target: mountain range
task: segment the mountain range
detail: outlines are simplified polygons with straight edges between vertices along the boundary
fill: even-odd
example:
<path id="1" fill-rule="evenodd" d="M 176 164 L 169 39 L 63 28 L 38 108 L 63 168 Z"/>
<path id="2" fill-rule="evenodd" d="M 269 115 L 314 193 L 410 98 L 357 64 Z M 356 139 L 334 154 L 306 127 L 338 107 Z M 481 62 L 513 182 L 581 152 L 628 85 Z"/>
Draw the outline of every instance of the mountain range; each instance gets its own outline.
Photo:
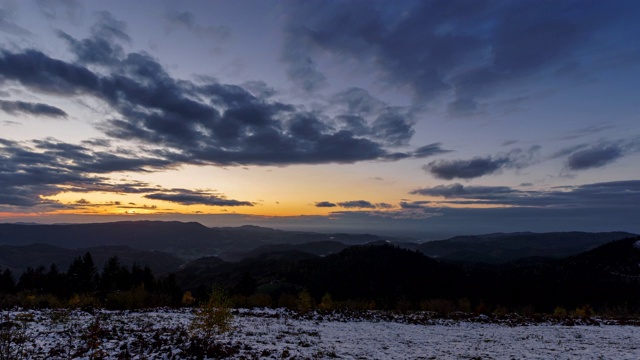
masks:
<path id="1" fill-rule="evenodd" d="M 155 274 L 173 273 L 180 288 L 202 294 L 214 284 L 222 285 L 234 294 L 268 294 L 272 300 L 307 289 L 315 300 L 330 292 L 337 301 L 371 302 L 382 308 L 401 308 L 405 302 L 415 309 L 420 301 L 467 299 L 475 306 L 483 305 L 518 307 L 530 305 L 548 312 L 558 305 L 572 307 L 591 304 L 605 310 L 613 306 L 622 307 L 633 304 L 640 296 L 640 236 L 622 232 L 596 233 L 575 232 L 491 234 L 459 237 L 423 243 L 367 234 L 328 234 L 280 230 L 250 226 L 209 228 L 197 223 L 141 221 L 100 224 L 39 225 L 27 224 L 0 224 L 0 266 L 17 274 L 27 268 L 48 267 L 54 262 L 62 272 L 78 257 L 90 251 L 99 269 L 110 257 L 117 256 L 123 266 L 149 266 Z"/>
<path id="2" fill-rule="evenodd" d="M 131 221 L 107 223 L 46 225 L 24 224 L 0 224 L 0 266 L 19 272 L 27 267 L 48 266 L 54 262 L 63 270 L 74 258 L 90 251 L 99 266 L 110 257 L 117 256 L 125 266 L 135 263 L 149 266 L 157 273 L 175 272 L 181 265 L 200 258 L 215 257 L 225 262 L 238 262 L 244 259 L 260 258 L 281 259 L 286 258 L 323 257 L 338 253 L 351 246 L 369 244 L 392 244 L 401 248 L 419 252 L 432 258 L 455 262 L 500 264 L 530 258 L 563 258 L 579 254 L 618 239 L 634 237 L 635 234 L 620 232 L 597 233 L 575 232 L 533 233 L 503 233 L 469 236 L 460 236 L 442 240 L 419 243 L 411 240 L 366 234 L 351 234 L 339 233 L 331 234 L 296 231 L 288 231 L 252 226 L 210 228 L 194 222 Z"/>
<path id="3" fill-rule="evenodd" d="M 251 251 L 263 245 L 283 244 L 296 245 L 313 242 L 335 241 L 347 245 L 355 245 L 384 240 L 388 238 L 366 234 L 327 234 L 307 232 L 288 231 L 252 226 L 209 228 L 197 223 L 191 222 L 133 221 L 106 223 L 49 225 L 15 224 L 0 224 L 0 244 L 13 245 L 45 244 L 66 248 L 87 248 L 99 246 L 126 246 L 142 250 L 167 252 L 184 259 L 194 259 L 204 256 L 218 256 L 225 257 L 225 254 Z"/>

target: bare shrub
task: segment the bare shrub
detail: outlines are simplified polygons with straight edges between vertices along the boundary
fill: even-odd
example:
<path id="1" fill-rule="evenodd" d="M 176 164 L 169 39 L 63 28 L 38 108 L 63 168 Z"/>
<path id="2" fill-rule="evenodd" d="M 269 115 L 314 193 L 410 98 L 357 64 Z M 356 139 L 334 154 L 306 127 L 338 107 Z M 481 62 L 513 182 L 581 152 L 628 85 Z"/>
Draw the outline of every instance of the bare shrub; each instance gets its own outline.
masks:
<path id="1" fill-rule="evenodd" d="M 207 338 L 226 333 L 232 329 L 233 314 L 231 312 L 231 304 L 227 296 L 224 291 L 218 288 L 214 288 L 207 302 L 201 305 L 196 309 L 194 318 L 191 325 L 191 329 Z"/>

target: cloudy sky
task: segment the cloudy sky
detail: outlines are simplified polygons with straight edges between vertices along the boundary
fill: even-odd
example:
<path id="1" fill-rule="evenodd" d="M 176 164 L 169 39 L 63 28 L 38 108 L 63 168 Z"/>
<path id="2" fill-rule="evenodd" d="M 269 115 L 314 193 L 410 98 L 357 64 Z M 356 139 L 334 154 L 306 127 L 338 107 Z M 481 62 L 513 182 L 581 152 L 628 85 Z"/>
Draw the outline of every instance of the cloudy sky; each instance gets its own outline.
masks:
<path id="1" fill-rule="evenodd" d="M 432 236 L 502 231 L 617 230 L 640 232 L 640 8 L 640 1 L 625 1 L 483 1 L 111 1 L 39 0 L 0 2 L 0 222 L 60 223 L 147 219 L 198 221 L 215 227 L 248 224 L 309 230 L 410 233 Z"/>

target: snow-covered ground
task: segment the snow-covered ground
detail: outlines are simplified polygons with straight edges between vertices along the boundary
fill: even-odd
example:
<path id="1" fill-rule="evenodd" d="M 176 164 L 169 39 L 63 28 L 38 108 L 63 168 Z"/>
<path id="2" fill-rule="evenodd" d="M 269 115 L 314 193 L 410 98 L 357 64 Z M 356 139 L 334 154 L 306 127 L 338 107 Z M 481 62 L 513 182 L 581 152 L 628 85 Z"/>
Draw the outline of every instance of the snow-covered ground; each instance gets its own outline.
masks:
<path id="1" fill-rule="evenodd" d="M 424 315 L 397 315 L 381 313 L 370 313 L 360 317 L 352 314 L 310 315 L 302 316 L 283 310 L 242 310 L 236 313 L 233 322 L 234 330 L 213 340 L 221 354 L 231 354 L 231 358 L 310 359 L 338 358 L 345 359 L 640 359 L 640 326 L 609 325 L 603 321 L 591 321 L 592 325 L 577 325 L 571 326 L 548 323 L 508 322 L 496 323 L 477 318 L 462 320 L 435 319 Z M 57 311 L 4 311 L 2 315 L 0 352 L 19 352 L 17 359 L 181 359 L 194 352 L 192 331 L 188 328 L 194 314 L 188 310 L 156 310 L 133 312 L 97 311 L 92 314 L 77 311 L 69 313 Z M 7 334 L 18 340 L 8 348 L 4 347 Z M 9 326 L 7 320 L 20 325 L 16 327 Z"/>

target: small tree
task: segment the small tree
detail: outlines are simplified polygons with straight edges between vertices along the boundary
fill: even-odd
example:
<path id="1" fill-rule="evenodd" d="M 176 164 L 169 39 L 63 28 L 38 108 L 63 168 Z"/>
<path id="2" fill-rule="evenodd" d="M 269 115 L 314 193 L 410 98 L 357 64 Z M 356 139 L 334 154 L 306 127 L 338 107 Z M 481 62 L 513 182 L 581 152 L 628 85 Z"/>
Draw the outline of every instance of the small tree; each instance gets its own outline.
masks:
<path id="1" fill-rule="evenodd" d="M 190 291 L 186 291 L 183 295 L 182 297 L 181 304 L 188 307 L 192 306 L 195 301 L 195 299 Z"/>
<path id="2" fill-rule="evenodd" d="M 319 307 L 324 310 L 331 310 L 334 308 L 334 304 L 331 296 L 330 293 L 326 292 L 323 296 L 320 303 Z"/>
<path id="3" fill-rule="evenodd" d="M 309 292 L 305 289 L 298 294 L 297 303 L 297 310 L 302 313 L 306 313 L 310 311 L 313 307 L 313 300 Z"/>
<path id="4" fill-rule="evenodd" d="M 207 302 L 203 303 L 196 311 L 191 326 L 192 330 L 198 332 L 206 338 L 208 338 L 228 332 L 232 329 L 232 324 L 233 316 L 231 312 L 231 304 L 225 292 L 221 288 L 214 287 L 212 292 Z"/>

